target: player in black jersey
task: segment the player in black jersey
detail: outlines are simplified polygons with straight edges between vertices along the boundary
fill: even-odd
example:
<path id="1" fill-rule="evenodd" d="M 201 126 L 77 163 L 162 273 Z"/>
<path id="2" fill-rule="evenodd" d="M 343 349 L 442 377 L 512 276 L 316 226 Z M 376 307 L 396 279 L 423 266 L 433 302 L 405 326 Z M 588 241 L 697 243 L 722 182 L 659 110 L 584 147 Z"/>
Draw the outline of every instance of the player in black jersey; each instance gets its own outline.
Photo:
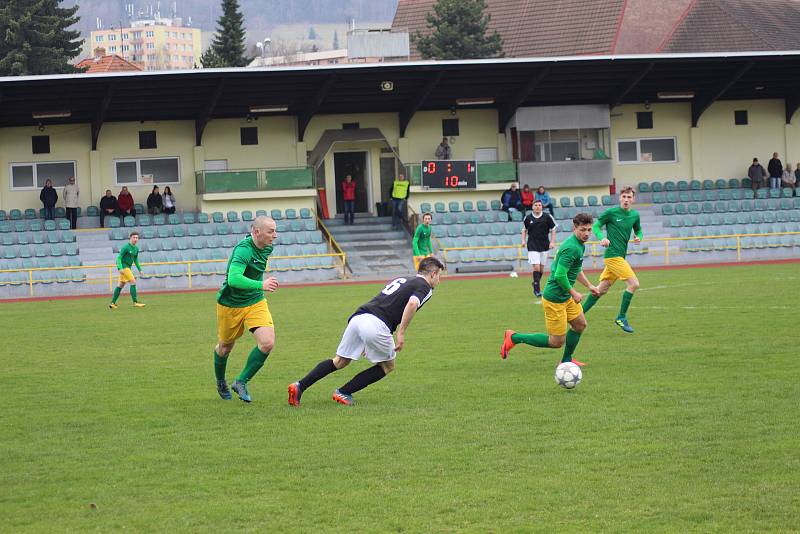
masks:
<path id="1" fill-rule="evenodd" d="M 541 297 L 541 289 L 540 285 L 544 267 L 547 263 L 548 251 L 555 247 L 555 229 L 557 225 L 551 214 L 544 214 L 541 200 L 535 200 L 532 206 L 534 210 L 526 216 L 523 221 L 522 240 L 528 251 L 528 260 L 532 267 L 534 296 Z"/>
<path id="2" fill-rule="evenodd" d="M 375 365 L 358 374 L 345 385 L 334 391 L 332 399 L 344 405 L 353 405 L 352 395 L 379 380 L 394 369 L 396 352 L 403 349 L 405 332 L 415 314 L 431 297 L 434 289 L 438 284 L 444 265 L 433 256 L 420 260 L 417 276 L 396 278 L 387 284 L 380 293 L 367 303 L 359 307 L 350 318 L 334 358 L 323 360 L 302 379 L 288 386 L 288 401 L 291 406 L 300 406 L 300 399 L 305 390 L 323 377 L 346 366 L 363 355 Z M 396 329 L 396 341 L 392 336 Z"/>

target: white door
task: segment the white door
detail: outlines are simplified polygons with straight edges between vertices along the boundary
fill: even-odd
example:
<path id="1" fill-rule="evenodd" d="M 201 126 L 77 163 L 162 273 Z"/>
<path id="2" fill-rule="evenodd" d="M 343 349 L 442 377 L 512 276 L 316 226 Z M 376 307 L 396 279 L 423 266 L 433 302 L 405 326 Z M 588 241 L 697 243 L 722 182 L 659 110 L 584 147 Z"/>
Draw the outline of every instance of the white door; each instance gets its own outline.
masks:
<path id="1" fill-rule="evenodd" d="M 497 148 L 477 148 L 474 153 L 476 161 L 493 162 L 497 161 Z"/>
<path id="2" fill-rule="evenodd" d="M 205 160 L 205 171 L 228 171 L 228 164 L 227 159 L 222 159 L 220 160 Z"/>

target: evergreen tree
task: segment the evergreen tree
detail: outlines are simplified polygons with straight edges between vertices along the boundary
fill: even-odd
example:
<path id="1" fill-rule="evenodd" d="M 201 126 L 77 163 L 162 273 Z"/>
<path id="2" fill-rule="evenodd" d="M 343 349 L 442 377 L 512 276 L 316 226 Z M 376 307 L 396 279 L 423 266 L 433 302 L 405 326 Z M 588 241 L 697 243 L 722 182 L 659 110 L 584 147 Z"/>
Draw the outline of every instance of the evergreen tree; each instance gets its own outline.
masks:
<path id="1" fill-rule="evenodd" d="M 313 26 L 311 26 L 309 30 L 308 39 L 313 41 L 314 40 L 318 39 L 318 35 Z"/>
<path id="2" fill-rule="evenodd" d="M 337 31 L 334 31 L 333 42 L 333 48 L 334 50 L 338 50 L 339 48 L 339 40 Z"/>
<path id="3" fill-rule="evenodd" d="M 238 0 L 222 0 L 222 13 L 217 23 L 218 27 L 211 45 L 201 58 L 201 62 L 204 67 L 244 67 L 252 60 L 245 55 L 245 31 L 243 25 L 243 16 L 240 10 Z"/>
<path id="4" fill-rule="evenodd" d="M 412 39 L 423 58 L 441 60 L 490 58 L 503 56 L 501 37 L 495 32 L 487 37 L 486 33 L 490 17 L 485 11 L 485 0 L 437 0 L 433 7 L 435 14 L 429 13 L 426 18 L 431 33 L 425 36 L 419 31 L 412 35 Z"/>
<path id="5" fill-rule="evenodd" d="M 68 29 L 79 21 L 77 14 L 78 6 L 67 8 L 58 7 L 62 0 L 4 0 L 0 5 L 0 75 L 28 75 L 59 74 L 81 71 L 68 62 L 80 54 L 82 42 L 78 31 L 72 31 Z"/>

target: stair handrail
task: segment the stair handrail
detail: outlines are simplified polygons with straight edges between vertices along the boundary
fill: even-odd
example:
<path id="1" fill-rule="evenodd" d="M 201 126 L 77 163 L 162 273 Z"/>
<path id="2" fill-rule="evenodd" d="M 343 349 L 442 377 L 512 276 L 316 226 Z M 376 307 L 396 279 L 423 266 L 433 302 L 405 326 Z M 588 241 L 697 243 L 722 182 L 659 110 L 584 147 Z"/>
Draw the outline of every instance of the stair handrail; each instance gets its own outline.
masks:
<path id="1" fill-rule="evenodd" d="M 343 278 L 347 278 L 347 271 L 353 274 L 352 268 L 349 264 L 346 254 L 335 239 L 330 231 L 320 218 L 316 217 L 318 227 L 329 242 L 335 253 L 339 254 L 342 260 L 343 271 L 342 272 Z"/>

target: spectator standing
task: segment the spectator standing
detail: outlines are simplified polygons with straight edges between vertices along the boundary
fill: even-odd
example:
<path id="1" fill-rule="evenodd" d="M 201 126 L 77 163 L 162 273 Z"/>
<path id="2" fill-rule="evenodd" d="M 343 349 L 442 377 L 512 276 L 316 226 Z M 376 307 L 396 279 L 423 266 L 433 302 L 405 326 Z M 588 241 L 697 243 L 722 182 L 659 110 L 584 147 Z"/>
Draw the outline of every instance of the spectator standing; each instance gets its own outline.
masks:
<path id="1" fill-rule="evenodd" d="M 77 223 L 77 213 L 79 202 L 79 187 L 76 183 L 74 175 L 68 178 L 68 184 L 65 186 L 63 194 L 67 217 L 70 222 L 71 229 L 76 229 Z"/>
<path id="2" fill-rule="evenodd" d="M 795 187 L 799 182 L 800 184 L 800 163 L 799 161 L 795 167 Z M 796 191 L 795 189 L 795 196 L 797 196 Z"/>
<path id="3" fill-rule="evenodd" d="M 392 199 L 392 228 L 397 230 L 400 226 L 400 222 L 405 220 L 406 204 L 409 193 L 410 183 L 401 172 L 393 183 L 391 199 Z"/>
<path id="4" fill-rule="evenodd" d="M 522 203 L 525 211 L 529 211 L 533 209 L 534 198 L 534 194 L 531 190 L 528 184 L 525 184 L 521 192 Z"/>
<path id="5" fill-rule="evenodd" d="M 532 267 L 532 284 L 535 298 L 541 297 L 541 280 L 548 257 L 548 251 L 555 247 L 556 228 L 557 224 L 551 215 L 544 214 L 541 201 L 535 200 L 533 207 L 533 211 L 526 216 L 523 221 L 522 240 L 522 245 L 527 247 L 529 263 Z"/>
<path id="6" fill-rule="evenodd" d="M 55 208 L 58 198 L 57 191 L 53 188 L 51 179 L 47 179 L 40 193 L 40 200 L 42 201 L 44 208 L 46 220 L 54 220 Z"/>
<path id="7" fill-rule="evenodd" d="M 128 190 L 127 186 L 123 186 L 121 191 L 118 197 L 118 208 L 120 217 L 129 216 L 134 216 L 134 200 L 131 194 Z"/>
<path id="8" fill-rule="evenodd" d="M 778 153 L 774 152 L 771 160 L 769 161 L 767 169 L 769 173 L 769 187 L 772 189 L 779 188 L 783 173 L 783 165 L 781 161 L 778 157 Z"/>
<path id="9" fill-rule="evenodd" d="M 792 196 L 795 196 L 796 186 L 796 178 L 795 173 L 792 169 L 791 165 L 787 164 L 782 176 L 782 187 L 792 189 Z"/>
<path id="10" fill-rule="evenodd" d="M 503 192 L 501 196 L 501 209 L 509 214 L 509 219 L 512 212 L 517 211 L 523 211 L 522 198 L 520 192 L 516 183 L 512 183 L 509 189 Z"/>
<path id="11" fill-rule="evenodd" d="M 441 143 L 437 147 L 435 152 L 435 156 L 437 160 L 452 160 L 452 149 L 448 142 L 447 138 L 443 136 Z"/>
<path id="12" fill-rule="evenodd" d="M 100 225 L 102 229 L 104 226 L 104 219 L 108 216 L 118 216 L 118 203 L 116 197 L 115 198 L 110 190 L 106 190 L 105 195 L 101 199 L 99 204 L 100 208 Z"/>
<path id="13" fill-rule="evenodd" d="M 546 191 L 544 186 L 539 186 L 535 194 L 535 200 L 538 200 L 542 203 L 543 209 L 547 209 L 550 213 L 550 215 L 554 217 L 554 210 L 551 197 Z"/>
<path id="14" fill-rule="evenodd" d="M 432 255 L 431 232 L 430 225 L 432 221 L 432 214 L 427 212 L 422 215 L 422 223 L 418 225 L 413 236 L 412 243 L 414 258 L 413 257 L 415 271 L 418 271 L 420 261 L 425 258 Z"/>
<path id="15" fill-rule="evenodd" d="M 163 201 L 164 213 L 169 214 L 174 214 L 176 210 L 175 198 L 171 190 L 170 186 L 166 186 L 164 190 L 163 196 Z"/>
<path id="16" fill-rule="evenodd" d="M 345 224 L 354 224 L 354 212 L 356 188 L 356 182 L 353 182 L 352 175 L 348 174 L 342 183 L 342 187 L 344 208 L 344 220 Z"/>
<path id="17" fill-rule="evenodd" d="M 754 192 L 758 190 L 763 182 L 768 176 L 766 171 L 763 166 L 759 163 L 758 158 L 753 158 L 753 161 L 751 165 L 748 169 L 748 176 L 751 182 L 751 186 Z"/>
<path id="18" fill-rule="evenodd" d="M 163 209 L 163 199 L 161 194 L 160 194 L 158 186 L 154 186 L 151 193 L 148 197 L 147 202 L 147 208 L 148 212 L 152 215 L 156 215 L 162 213 Z"/>

